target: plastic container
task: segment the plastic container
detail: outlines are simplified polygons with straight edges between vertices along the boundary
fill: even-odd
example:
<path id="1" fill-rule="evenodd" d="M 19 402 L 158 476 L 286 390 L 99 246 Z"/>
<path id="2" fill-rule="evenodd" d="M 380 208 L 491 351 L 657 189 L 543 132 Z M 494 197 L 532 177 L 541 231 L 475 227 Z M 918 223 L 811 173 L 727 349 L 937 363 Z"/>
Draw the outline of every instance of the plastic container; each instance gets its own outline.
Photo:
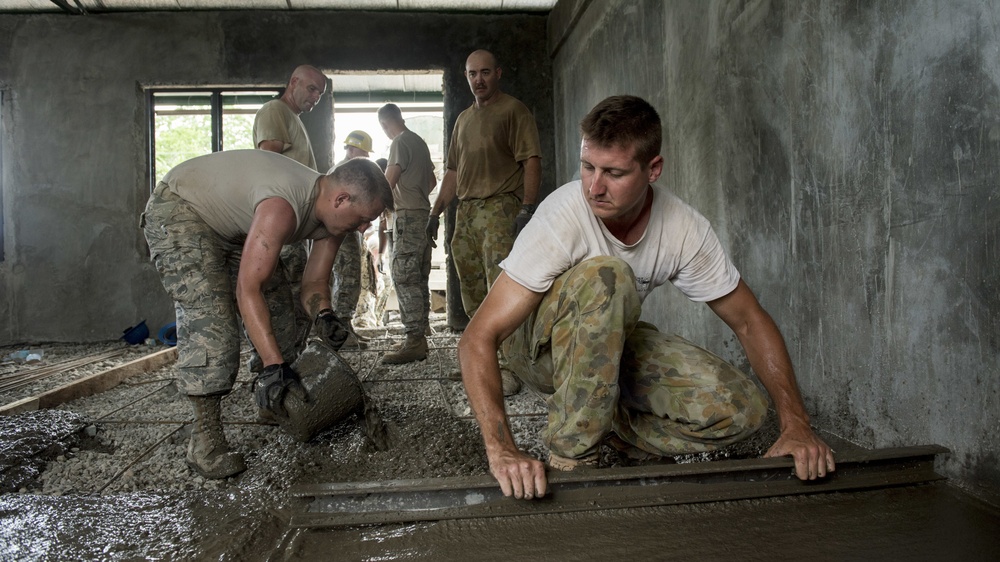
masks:
<path id="1" fill-rule="evenodd" d="M 161 343 L 168 346 L 176 346 L 176 323 L 172 322 L 163 326 L 158 333 L 158 338 Z"/>
<path id="2" fill-rule="evenodd" d="M 136 345 L 144 343 L 149 334 L 149 330 L 144 319 L 140 323 L 123 331 L 122 339 L 131 345 Z"/>

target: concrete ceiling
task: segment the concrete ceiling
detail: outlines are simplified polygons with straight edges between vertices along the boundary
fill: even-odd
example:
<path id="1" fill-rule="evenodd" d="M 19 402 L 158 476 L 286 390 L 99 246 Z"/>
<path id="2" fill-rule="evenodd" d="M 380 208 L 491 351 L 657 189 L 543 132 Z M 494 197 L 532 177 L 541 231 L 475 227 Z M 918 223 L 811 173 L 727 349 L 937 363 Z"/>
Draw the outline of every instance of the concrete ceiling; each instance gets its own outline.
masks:
<path id="1" fill-rule="evenodd" d="M 0 12 L 40 13 L 45 12 L 63 12 L 73 14 L 150 11 L 235 10 L 364 10 L 389 11 L 461 11 L 484 12 L 546 12 L 552 9 L 557 0 L 1 0 Z"/>

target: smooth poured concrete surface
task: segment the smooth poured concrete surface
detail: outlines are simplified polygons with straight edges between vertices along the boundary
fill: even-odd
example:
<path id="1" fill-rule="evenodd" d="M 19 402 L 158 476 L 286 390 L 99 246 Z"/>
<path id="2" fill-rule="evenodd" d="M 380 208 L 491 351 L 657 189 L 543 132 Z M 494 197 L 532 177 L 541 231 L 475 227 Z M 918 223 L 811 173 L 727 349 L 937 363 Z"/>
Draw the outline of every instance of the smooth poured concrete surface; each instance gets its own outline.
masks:
<path id="1" fill-rule="evenodd" d="M 333 551 L 343 560 L 549 560 L 602 561 L 617 560 L 878 560 L 939 561 L 944 560 L 995 561 L 1000 519 L 998 511 L 943 483 L 869 491 L 678 506 L 599 511 L 556 515 L 449 521 L 432 523 L 290 533 L 285 552 L 275 560 L 316 560 Z"/>

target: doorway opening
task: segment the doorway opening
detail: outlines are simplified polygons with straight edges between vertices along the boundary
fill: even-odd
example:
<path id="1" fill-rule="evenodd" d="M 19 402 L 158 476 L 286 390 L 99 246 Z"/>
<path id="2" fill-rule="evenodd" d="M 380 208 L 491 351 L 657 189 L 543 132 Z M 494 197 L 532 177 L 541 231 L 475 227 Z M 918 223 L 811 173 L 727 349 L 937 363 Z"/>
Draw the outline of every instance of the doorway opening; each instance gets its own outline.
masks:
<path id="1" fill-rule="evenodd" d="M 444 161 L 447 148 L 444 143 L 444 120 L 443 73 L 439 71 L 401 73 L 375 72 L 367 73 L 330 72 L 333 97 L 334 161 L 339 162 L 345 158 L 344 140 L 351 131 L 358 130 L 366 132 L 372 139 L 371 159 L 388 158 L 391 141 L 383 132 L 377 118 L 377 110 L 387 103 L 394 103 L 400 108 L 406 127 L 418 135 L 427 143 L 438 183 L 429 197 L 433 206 L 444 174 Z M 446 259 L 444 244 L 438 243 L 432 253 L 429 286 L 431 293 L 431 311 L 444 310 L 447 286 Z M 394 292 L 389 288 L 386 292 L 380 310 L 384 320 L 398 310 Z M 370 249 L 377 246 L 378 225 L 365 234 Z M 443 233 L 439 232 L 438 241 L 443 240 Z M 384 259 L 376 254 L 375 259 Z M 384 266 L 388 272 L 388 261 Z"/>

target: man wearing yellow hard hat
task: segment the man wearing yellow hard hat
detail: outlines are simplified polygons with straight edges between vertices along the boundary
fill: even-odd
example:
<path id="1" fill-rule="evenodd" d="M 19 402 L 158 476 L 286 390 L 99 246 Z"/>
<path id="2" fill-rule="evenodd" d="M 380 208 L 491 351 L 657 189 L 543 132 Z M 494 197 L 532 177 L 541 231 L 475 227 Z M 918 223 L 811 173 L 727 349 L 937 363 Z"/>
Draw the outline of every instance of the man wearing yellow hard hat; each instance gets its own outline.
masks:
<path id="1" fill-rule="evenodd" d="M 367 341 L 354 332 L 352 323 L 361 293 L 362 235 L 358 232 L 352 232 L 344 238 L 336 257 L 333 268 L 333 297 L 334 313 L 351 327 L 351 334 L 342 348 L 346 349 L 363 349 L 367 347 Z M 344 142 L 345 158 L 335 166 L 358 157 L 368 158 L 372 150 L 372 137 L 362 130 L 354 130 L 347 135 Z"/>
<path id="2" fill-rule="evenodd" d="M 344 161 L 359 157 L 369 157 L 372 150 L 372 139 L 370 135 L 363 131 L 359 130 L 355 130 L 348 134 L 345 140 L 345 147 L 346 155 Z"/>

